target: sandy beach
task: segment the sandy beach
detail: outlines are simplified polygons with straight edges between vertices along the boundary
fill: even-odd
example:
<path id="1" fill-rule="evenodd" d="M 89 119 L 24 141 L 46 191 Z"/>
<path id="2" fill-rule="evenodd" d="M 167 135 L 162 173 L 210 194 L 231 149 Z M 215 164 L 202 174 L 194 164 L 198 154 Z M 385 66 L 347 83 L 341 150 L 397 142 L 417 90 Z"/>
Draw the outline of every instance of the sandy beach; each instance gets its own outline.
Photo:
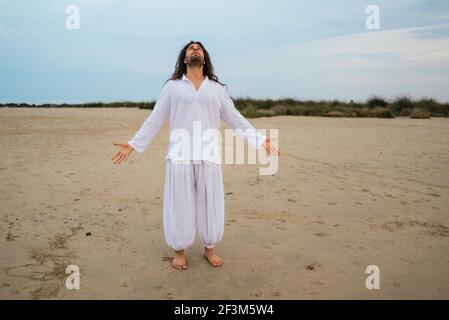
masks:
<path id="1" fill-rule="evenodd" d="M 171 267 L 172 252 L 165 242 L 162 221 L 164 174 L 168 137 L 168 121 L 143 155 L 134 152 L 127 162 L 115 166 L 111 159 L 116 150 L 112 142 L 126 142 L 138 129 L 151 111 L 135 109 L 75 108 L 53 109 L 0 108 L 2 157 L 0 163 L 1 190 L 0 229 L 0 299 L 326 299 L 449 299 L 449 118 L 416 119 L 340 118 L 283 116 L 248 119 L 257 128 L 279 128 L 279 171 L 274 175 L 258 175 L 259 164 L 223 165 L 226 218 L 224 237 L 215 249 L 225 262 L 221 268 L 213 268 L 204 260 L 199 239 L 187 250 L 188 270 L 180 271 Z M 77 265 L 80 270 L 80 290 L 68 290 L 65 285 L 67 265 Z M 374 264 L 380 269 L 380 290 L 367 290 L 365 268 Z"/>

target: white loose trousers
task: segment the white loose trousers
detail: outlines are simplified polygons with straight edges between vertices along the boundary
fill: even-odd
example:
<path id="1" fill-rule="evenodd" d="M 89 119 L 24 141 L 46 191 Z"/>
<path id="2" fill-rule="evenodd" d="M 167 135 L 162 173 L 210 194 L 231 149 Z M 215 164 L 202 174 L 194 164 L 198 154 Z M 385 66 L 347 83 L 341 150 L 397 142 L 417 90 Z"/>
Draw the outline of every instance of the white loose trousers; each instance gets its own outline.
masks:
<path id="1" fill-rule="evenodd" d="M 224 192 L 222 170 L 221 164 L 213 163 L 206 160 L 191 160 L 187 163 L 177 162 L 167 158 L 166 164 L 164 196 L 163 211 L 163 219 L 165 239 L 168 245 L 175 250 L 180 250 L 185 249 L 193 244 L 197 233 L 204 246 L 211 248 L 223 238 L 224 224 Z"/>

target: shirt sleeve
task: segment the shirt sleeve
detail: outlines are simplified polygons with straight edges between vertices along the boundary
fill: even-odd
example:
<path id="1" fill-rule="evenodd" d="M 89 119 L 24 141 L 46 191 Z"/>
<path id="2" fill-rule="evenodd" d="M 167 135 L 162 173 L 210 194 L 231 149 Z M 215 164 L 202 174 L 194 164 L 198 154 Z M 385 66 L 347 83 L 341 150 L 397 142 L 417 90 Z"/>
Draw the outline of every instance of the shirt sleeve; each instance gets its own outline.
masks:
<path id="1" fill-rule="evenodd" d="M 162 89 L 160 94 L 150 115 L 149 115 L 135 135 L 127 143 L 132 146 L 135 150 L 142 154 L 149 146 L 157 133 L 159 132 L 169 115 L 170 102 L 169 91 L 169 83 L 166 83 Z"/>
<path id="2" fill-rule="evenodd" d="M 229 126 L 249 145 L 254 148 L 259 149 L 266 140 L 266 136 L 258 132 L 240 112 L 236 108 L 232 100 L 224 88 L 220 84 L 220 97 L 221 103 L 220 116 Z"/>

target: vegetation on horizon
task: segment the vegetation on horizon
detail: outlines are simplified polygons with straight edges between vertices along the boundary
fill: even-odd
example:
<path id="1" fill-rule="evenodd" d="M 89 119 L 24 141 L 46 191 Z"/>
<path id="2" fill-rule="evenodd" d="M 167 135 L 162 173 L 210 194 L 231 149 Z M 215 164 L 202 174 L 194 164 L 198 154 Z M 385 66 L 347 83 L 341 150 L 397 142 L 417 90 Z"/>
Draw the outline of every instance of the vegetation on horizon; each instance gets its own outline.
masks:
<path id="1" fill-rule="evenodd" d="M 345 102 L 338 100 L 298 100 L 290 98 L 280 99 L 275 100 L 269 99 L 234 98 L 235 105 L 242 115 L 249 118 L 278 116 L 279 115 L 322 116 L 333 117 L 367 117 L 384 118 L 405 117 L 418 118 L 445 117 L 449 117 L 449 103 L 445 102 L 439 102 L 435 99 L 426 97 L 415 100 L 408 96 L 400 96 L 390 101 L 380 96 L 372 96 L 365 102 Z M 0 104 L 0 107 L 23 107 L 56 108 L 65 107 L 88 108 L 114 108 L 118 107 L 148 109 L 152 109 L 157 101 L 149 102 L 121 102 L 105 103 L 99 102 L 93 103 L 71 104 L 43 104 L 39 105 L 20 103 L 8 103 Z"/>

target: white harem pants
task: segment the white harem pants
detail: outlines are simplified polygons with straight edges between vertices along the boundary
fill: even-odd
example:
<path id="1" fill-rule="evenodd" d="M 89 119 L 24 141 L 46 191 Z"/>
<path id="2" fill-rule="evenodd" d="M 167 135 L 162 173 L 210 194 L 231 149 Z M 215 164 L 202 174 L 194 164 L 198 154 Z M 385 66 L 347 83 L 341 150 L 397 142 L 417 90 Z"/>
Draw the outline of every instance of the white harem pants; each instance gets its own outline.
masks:
<path id="1" fill-rule="evenodd" d="M 163 221 L 165 238 L 168 245 L 175 250 L 180 250 L 185 249 L 194 243 L 196 232 L 205 247 L 211 248 L 223 238 L 224 224 L 224 192 L 222 170 L 221 164 L 212 163 L 205 161 L 191 161 L 188 163 L 181 163 L 166 159 L 166 165 L 165 182 L 163 208 Z"/>

